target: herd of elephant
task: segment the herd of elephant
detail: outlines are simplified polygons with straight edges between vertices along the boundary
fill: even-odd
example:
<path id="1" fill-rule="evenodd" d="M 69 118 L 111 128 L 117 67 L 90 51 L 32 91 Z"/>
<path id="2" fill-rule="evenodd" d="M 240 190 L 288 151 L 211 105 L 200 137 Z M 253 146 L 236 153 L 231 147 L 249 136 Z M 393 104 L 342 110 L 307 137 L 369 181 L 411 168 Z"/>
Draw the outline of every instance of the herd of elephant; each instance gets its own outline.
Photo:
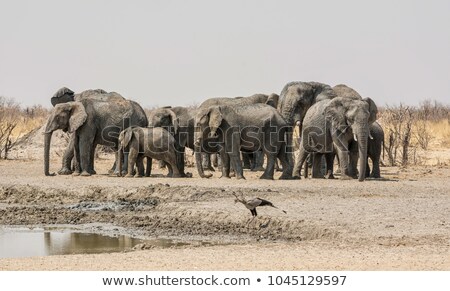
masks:
<path id="1" fill-rule="evenodd" d="M 280 179 L 292 179 L 299 178 L 303 166 L 311 156 L 313 178 L 334 178 L 333 172 L 334 158 L 338 158 L 341 179 L 358 178 L 361 182 L 368 176 L 380 178 L 379 164 L 384 134 L 383 130 L 376 120 L 378 111 L 373 99 L 363 98 L 353 89 L 345 85 L 330 86 L 319 82 L 290 82 L 284 86 L 280 94 L 257 94 L 247 97 L 224 97 L 207 99 L 197 107 L 164 107 L 153 110 L 147 115 L 138 103 L 124 98 L 118 93 L 101 90 L 87 90 L 77 94 L 65 87 L 58 90 L 50 100 L 54 108 L 45 128 L 45 143 L 44 153 L 45 175 L 56 175 L 49 172 L 49 157 L 52 132 L 59 129 L 71 132 L 71 138 L 63 158 L 62 167 L 57 174 L 65 175 L 69 174 L 85 176 L 95 174 L 94 165 L 95 149 L 97 145 L 112 147 L 116 152 L 115 162 L 109 173 L 121 176 L 138 177 L 151 175 L 152 159 L 157 159 L 166 163 L 170 177 L 185 177 L 185 148 L 193 149 L 199 177 L 208 178 L 212 175 L 204 172 L 212 168 L 209 156 L 219 155 L 223 178 L 229 178 L 232 174 L 238 179 L 244 178 L 244 168 L 250 167 L 254 170 L 263 170 L 262 179 L 273 179 L 275 169 L 282 171 Z M 297 128 L 299 135 L 299 148 L 297 156 L 293 154 L 294 132 Z M 373 168 L 369 170 L 368 157 L 372 160 Z M 326 163 L 326 174 L 322 171 L 324 159 Z M 302 171 L 307 174 L 308 166 Z M 147 162 L 144 168 L 144 156 Z"/>

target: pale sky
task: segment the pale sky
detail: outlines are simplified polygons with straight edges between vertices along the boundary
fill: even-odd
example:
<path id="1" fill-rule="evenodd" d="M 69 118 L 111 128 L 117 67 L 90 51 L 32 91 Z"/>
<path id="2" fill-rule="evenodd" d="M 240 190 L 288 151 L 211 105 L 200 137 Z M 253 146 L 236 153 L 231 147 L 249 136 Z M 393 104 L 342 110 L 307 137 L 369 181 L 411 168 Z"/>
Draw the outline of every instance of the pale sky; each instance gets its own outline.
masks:
<path id="1" fill-rule="evenodd" d="M 246 96 L 256 93 L 279 93 L 286 83 L 292 81 L 317 81 L 333 85 L 344 83 L 356 89 L 361 95 L 373 98 L 378 105 L 398 103 L 415 104 L 427 98 L 449 104 L 450 97 L 450 1 L 357 1 L 282 1 L 241 0 L 141 1 L 68 1 L 54 0 L 24 1 L 20 0 L 8 1 L 0 0 L 0 95 L 14 98 L 23 105 L 43 104 L 50 107 L 50 97 L 63 85 L 77 92 L 94 87 L 121 93 L 125 97 L 138 101 L 142 106 L 190 105 L 215 96 Z"/>

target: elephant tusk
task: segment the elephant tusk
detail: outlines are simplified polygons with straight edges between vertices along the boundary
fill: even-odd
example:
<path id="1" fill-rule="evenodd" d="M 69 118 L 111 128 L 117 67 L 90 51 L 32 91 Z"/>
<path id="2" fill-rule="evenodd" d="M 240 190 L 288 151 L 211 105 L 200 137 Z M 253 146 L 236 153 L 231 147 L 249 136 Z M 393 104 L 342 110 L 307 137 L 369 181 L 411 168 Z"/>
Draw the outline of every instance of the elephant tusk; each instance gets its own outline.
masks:
<path id="1" fill-rule="evenodd" d="M 358 141 L 356 134 L 354 132 L 353 137 L 356 142 Z"/>
<path id="2" fill-rule="evenodd" d="M 369 134 L 369 138 L 373 140 L 374 139 L 372 135 L 371 134 L 370 132 Z"/>

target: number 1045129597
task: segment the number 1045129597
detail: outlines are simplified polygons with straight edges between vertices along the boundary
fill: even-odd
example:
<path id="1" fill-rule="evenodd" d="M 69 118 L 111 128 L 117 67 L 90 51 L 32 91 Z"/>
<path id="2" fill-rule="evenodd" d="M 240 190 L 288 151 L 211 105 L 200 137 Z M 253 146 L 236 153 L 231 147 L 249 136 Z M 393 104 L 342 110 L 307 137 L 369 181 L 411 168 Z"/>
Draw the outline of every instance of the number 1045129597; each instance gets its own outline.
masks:
<path id="1" fill-rule="evenodd" d="M 268 281 L 269 279 L 268 285 L 289 285 L 293 286 L 298 285 L 302 286 L 323 285 L 344 285 L 347 276 L 327 276 L 329 275 L 321 276 L 315 276 L 311 275 L 307 276 L 298 276 L 292 275 L 290 276 L 268 276 Z"/>

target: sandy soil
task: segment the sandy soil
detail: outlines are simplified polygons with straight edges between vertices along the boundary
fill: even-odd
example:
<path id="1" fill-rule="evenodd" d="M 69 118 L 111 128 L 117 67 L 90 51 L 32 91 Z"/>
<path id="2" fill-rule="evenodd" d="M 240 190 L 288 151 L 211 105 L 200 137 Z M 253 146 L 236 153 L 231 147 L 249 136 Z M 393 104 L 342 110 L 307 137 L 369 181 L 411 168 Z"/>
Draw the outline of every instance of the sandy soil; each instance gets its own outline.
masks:
<path id="1" fill-rule="evenodd" d="M 0 259 L 0 270 L 300 270 L 450 270 L 450 170 L 449 166 L 409 168 L 405 170 L 394 168 L 382 168 L 383 180 L 352 181 L 307 179 L 291 181 L 267 181 L 257 179 L 260 173 L 245 172 L 247 180 L 218 179 L 218 172 L 212 179 L 199 179 L 192 167 L 187 170 L 194 173 L 194 178 L 173 179 L 161 177 L 162 171 L 155 169 L 156 177 L 139 179 L 112 177 L 104 175 L 113 162 L 110 157 L 96 161 L 98 175 L 87 177 L 57 176 L 44 177 L 42 161 L 0 161 L 0 225 L 38 225 L 59 224 L 82 225 L 96 223 L 98 232 L 122 232 L 139 237 L 168 237 L 191 242 L 200 241 L 213 243 L 207 247 L 194 243 L 188 246 L 168 248 L 156 248 L 113 254 L 53 256 L 15 259 Z M 288 214 L 272 208 L 258 208 L 259 216 L 249 223 L 251 214 L 242 204 L 234 204 L 233 191 L 248 198 L 259 197 L 270 200 Z M 61 164 L 58 158 L 52 162 L 53 172 Z"/>

